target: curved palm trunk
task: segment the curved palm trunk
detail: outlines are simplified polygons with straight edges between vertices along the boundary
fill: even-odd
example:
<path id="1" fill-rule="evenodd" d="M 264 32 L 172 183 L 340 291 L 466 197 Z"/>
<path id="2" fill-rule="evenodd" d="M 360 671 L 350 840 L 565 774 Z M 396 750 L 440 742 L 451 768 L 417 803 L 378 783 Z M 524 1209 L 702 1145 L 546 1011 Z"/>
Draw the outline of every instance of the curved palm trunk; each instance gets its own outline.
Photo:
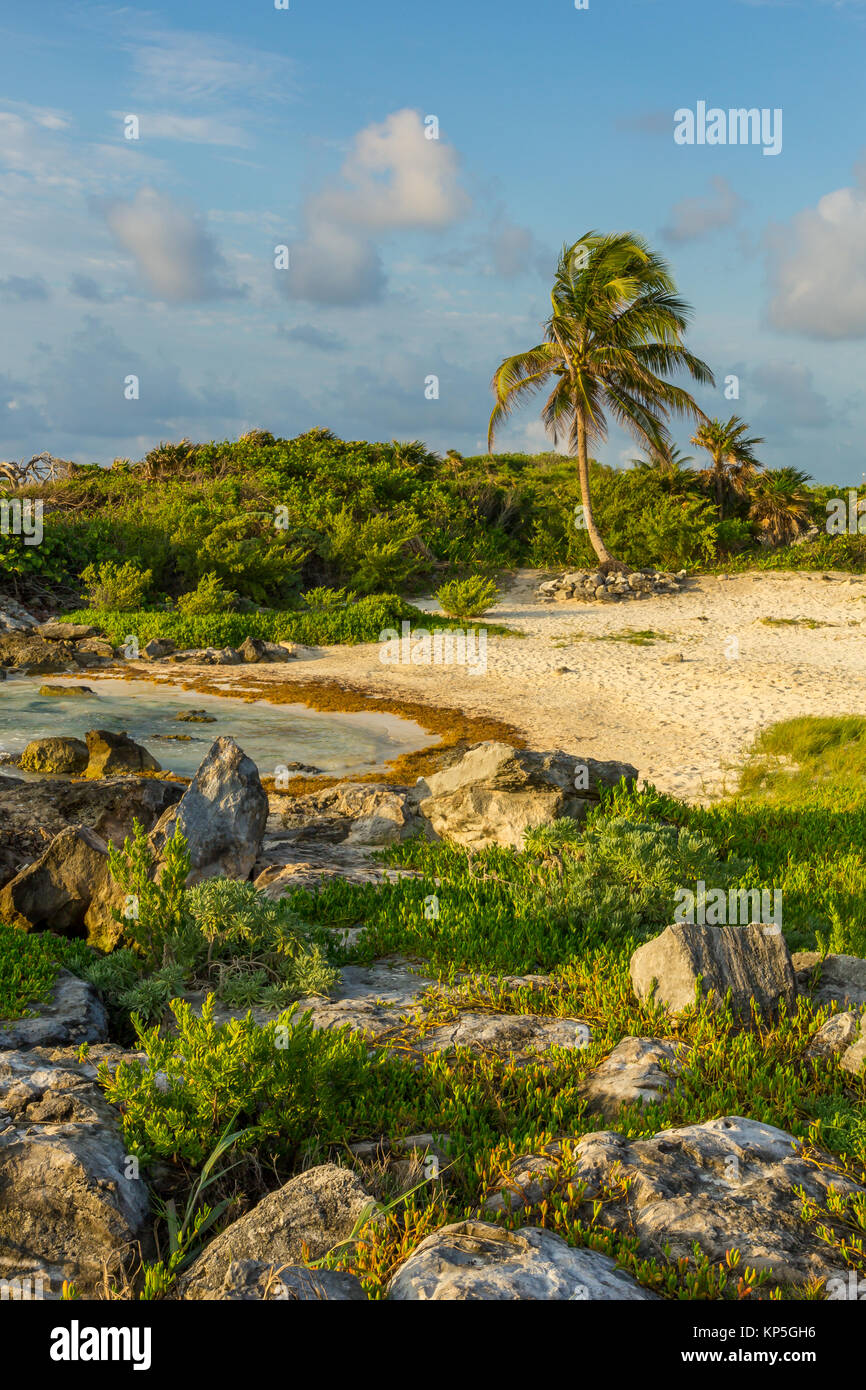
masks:
<path id="1" fill-rule="evenodd" d="M 720 460 L 715 460 L 715 483 L 716 497 L 720 520 L 724 519 L 724 477 L 722 469 L 722 464 Z"/>
<path id="2" fill-rule="evenodd" d="M 584 517 L 589 539 L 600 562 L 617 564 L 615 558 L 607 548 L 594 520 L 590 490 L 586 433 L 582 412 L 577 412 L 578 471 Z"/>

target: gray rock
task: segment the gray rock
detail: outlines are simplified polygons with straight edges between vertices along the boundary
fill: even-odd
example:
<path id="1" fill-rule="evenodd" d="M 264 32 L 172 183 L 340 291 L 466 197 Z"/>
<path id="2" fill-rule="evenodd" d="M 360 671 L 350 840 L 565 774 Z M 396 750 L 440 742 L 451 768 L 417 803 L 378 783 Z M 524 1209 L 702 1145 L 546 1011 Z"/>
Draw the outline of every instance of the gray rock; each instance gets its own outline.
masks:
<path id="1" fill-rule="evenodd" d="M 180 801 L 162 816 L 151 835 L 151 844 L 158 855 L 162 853 L 166 840 L 172 836 L 178 819 L 188 842 L 191 862 L 188 886 L 214 876 L 248 879 L 260 851 L 268 814 L 268 800 L 255 765 L 230 737 L 222 736 L 214 742 Z"/>
<path id="2" fill-rule="evenodd" d="M 629 1274 L 617 1269 L 614 1260 L 594 1250 L 570 1247 L 561 1237 L 546 1229 L 525 1227 L 512 1231 L 483 1221 L 465 1221 L 441 1228 L 425 1238 L 390 1281 L 386 1297 L 396 1301 L 603 1301 L 654 1301 L 659 1296 L 641 1287 Z"/>
<path id="3" fill-rule="evenodd" d="M 251 1259 L 231 1261 L 221 1287 L 207 1294 L 199 1293 L 196 1297 L 237 1301 L 369 1301 L 357 1277 L 347 1272 L 324 1269 L 311 1270 L 301 1265 L 288 1265 L 278 1270 L 266 1261 Z"/>
<path id="4" fill-rule="evenodd" d="M 866 1025 L 861 1018 L 861 1025 L 859 1037 L 841 1054 L 840 1063 L 843 1069 L 855 1076 L 860 1076 L 866 1059 Z"/>
<path id="5" fill-rule="evenodd" d="M 672 1088 L 673 1080 L 682 1069 L 683 1059 L 687 1049 L 681 1044 L 650 1038 L 626 1037 L 618 1044 L 607 1058 L 584 1078 L 577 1088 L 579 1096 L 587 1101 L 587 1110 L 600 1113 L 608 1122 L 616 1121 L 623 1105 L 660 1103 Z"/>
<path id="6" fill-rule="evenodd" d="M 25 930 L 52 930 L 60 934 L 80 934 L 93 897 L 100 894 L 108 896 L 110 881 L 107 845 L 94 831 L 83 827 L 65 829 L 51 841 L 40 858 L 17 874 L 0 892 L 0 919 Z"/>
<path id="7" fill-rule="evenodd" d="M 41 1047 L 100 1042 L 107 1037 L 107 1022 L 105 1012 L 95 987 L 64 969 L 59 972 L 48 1003 L 30 1005 L 35 1016 L 6 1022 L 0 1021 L 0 1049 L 23 1050 Z"/>
<path id="8" fill-rule="evenodd" d="M 672 1013 L 681 1012 L 694 1003 L 698 975 L 702 976 L 702 990 L 705 997 L 712 989 L 718 1007 L 728 990 L 732 991 L 731 1006 L 736 1017 L 747 1024 L 751 1018 L 751 999 L 767 1015 L 775 1015 L 782 1000 L 790 1007 L 796 996 L 796 981 L 788 947 L 780 931 L 759 924 L 716 926 L 676 923 L 634 953 L 630 962 L 630 974 L 633 987 L 639 999 L 660 1001 Z"/>
<path id="9" fill-rule="evenodd" d="M 792 961 L 800 992 L 809 995 L 814 1005 L 822 1008 L 836 1002 L 842 1010 L 858 1008 L 866 1004 L 866 959 L 842 954 L 828 955 L 824 958 L 817 952 L 801 952 L 793 954 Z"/>
<path id="10" fill-rule="evenodd" d="M 330 1163 L 304 1171 L 258 1203 L 213 1240 L 178 1282 L 177 1295 L 187 1299 L 208 1299 L 220 1297 L 231 1263 L 243 1260 L 257 1261 L 277 1270 L 301 1262 L 305 1243 L 312 1259 L 319 1259 L 335 1246 L 350 1237 L 360 1217 L 375 1205 L 354 1172 Z"/>
<path id="11" fill-rule="evenodd" d="M 0 1052 L 0 1277 L 8 1279 L 42 1275 L 49 1283 L 47 1297 L 59 1298 L 63 1279 L 71 1281 L 84 1297 L 96 1296 L 106 1274 L 114 1274 L 131 1251 L 131 1244 L 144 1236 L 149 1213 L 146 1183 L 132 1174 L 113 1108 L 106 1102 L 100 1088 L 72 1063 L 51 1064 L 34 1052 Z"/>
<path id="12" fill-rule="evenodd" d="M 820 1060 L 845 1051 L 855 1043 L 859 1036 L 861 1019 L 851 1012 L 843 1012 L 832 1016 L 819 1028 L 805 1051 L 805 1057 L 814 1060 Z"/>
<path id="13" fill-rule="evenodd" d="M 602 763 L 556 751 L 542 753 L 516 749 L 504 743 L 494 741 L 478 744 L 451 766 L 420 781 L 416 791 L 420 811 L 438 836 L 478 849 L 498 844 L 522 848 L 525 829 L 545 825 L 561 817 L 584 818 L 590 805 L 598 799 L 599 788 L 616 784 L 622 776 L 633 780 L 638 774 L 630 764 Z"/>
<path id="14" fill-rule="evenodd" d="M 565 1192 L 569 1185 L 585 1184 L 584 1201 L 573 1209 L 576 1216 L 589 1217 L 594 1200 L 604 1199 L 604 1225 L 637 1238 L 639 1253 L 647 1258 L 663 1258 L 667 1246 L 672 1260 L 692 1256 L 695 1242 L 713 1263 L 724 1263 L 729 1250 L 740 1251 L 740 1265 L 771 1272 L 770 1284 L 802 1286 L 812 1280 L 846 1275 L 840 1255 L 801 1216 L 802 1201 L 798 1188 L 823 1205 L 833 1189 L 846 1195 L 864 1192 L 854 1181 L 834 1171 L 830 1160 L 823 1166 L 800 1158 L 797 1140 L 789 1133 L 748 1118 L 729 1116 L 690 1126 L 662 1131 L 648 1139 L 632 1140 L 611 1130 L 592 1133 L 515 1160 L 499 1192 L 488 1201 L 489 1211 L 531 1207 L 555 1192 Z M 629 1180 L 628 1192 L 621 1192 L 622 1180 Z"/>
<path id="15" fill-rule="evenodd" d="M 37 619 L 15 599 L 10 596 L 2 595 L 0 599 L 0 632 L 10 632 L 14 631 L 25 632 L 34 629 L 37 625 Z"/>
<path id="16" fill-rule="evenodd" d="M 175 645 L 171 640 L 153 638 L 147 642 L 141 651 L 142 659 L 153 661 L 162 659 L 170 655 L 176 650 Z"/>
<path id="17" fill-rule="evenodd" d="M 59 620 L 51 620 L 37 625 L 36 630 L 40 635 L 50 640 L 62 640 L 78 642 L 83 639 L 91 638 L 96 635 L 96 629 L 90 625 L 67 622 Z"/>
<path id="18" fill-rule="evenodd" d="M 501 1014 L 469 1011 L 458 1015 L 452 1022 L 432 1028 L 417 1039 L 413 1046 L 423 1054 L 450 1053 L 458 1048 L 468 1048 L 485 1055 L 497 1055 L 521 1065 L 545 1062 L 545 1055 L 552 1048 L 574 1050 L 584 1048 L 591 1040 L 591 1032 L 587 1024 L 577 1019 L 544 1017 L 539 1015 Z"/>

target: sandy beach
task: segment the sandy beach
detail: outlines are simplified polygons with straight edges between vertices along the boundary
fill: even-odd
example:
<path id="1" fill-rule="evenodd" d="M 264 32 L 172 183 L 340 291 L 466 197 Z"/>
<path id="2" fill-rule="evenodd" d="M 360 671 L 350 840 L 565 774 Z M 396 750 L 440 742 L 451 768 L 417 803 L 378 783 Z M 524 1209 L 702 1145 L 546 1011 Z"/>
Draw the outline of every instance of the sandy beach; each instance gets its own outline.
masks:
<path id="1" fill-rule="evenodd" d="M 711 799 L 732 784 L 731 774 L 762 727 L 793 716 L 863 713 L 866 708 L 866 579 L 840 574 L 755 573 L 724 579 L 707 577 L 691 581 L 683 594 L 620 603 L 540 602 L 536 590 L 546 573 L 522 570 L 486 619 L 522 632 L 524 637 L 489 637 L 486 673 L 472 674 L 462 665 L 382 664 L 379 645 L 319 649 L 287 667 L 255 667 L 256 682 L 320 679 L 347 683 L 375 694 L 502 719 L 518 727 L 534 749 L 553 748 L 634 763 L 644 780 L 693 802 Z M 630 630 L 651 630 L 665 636 L 644 647 L 609 639 Z M 252 672 L 223 668 L 218 682 L 229 687 Z M 822 626 L 764 624 L 763 618 L 806 620 Z M 420 600 L 418 606 L 437 613 L 435 600 Z"/>

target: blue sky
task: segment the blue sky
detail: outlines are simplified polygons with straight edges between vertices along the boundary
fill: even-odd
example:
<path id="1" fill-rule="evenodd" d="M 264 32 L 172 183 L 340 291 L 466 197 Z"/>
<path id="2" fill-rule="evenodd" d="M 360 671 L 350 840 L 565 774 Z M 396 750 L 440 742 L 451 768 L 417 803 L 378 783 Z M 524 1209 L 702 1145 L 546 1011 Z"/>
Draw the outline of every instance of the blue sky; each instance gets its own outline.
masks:
<path id="1" fill-rule="evenodd" d="M 823 481 L 856 482 L 864 471 L 866 331 L 866 122 L 862 113 L 866 0 L 593 0 L 579 12 L 571 0 L 439 0 L 432 6 L 393 0 L 290 0 L 286 11 L 269 0 L 196 0 L 159 9 L 57 1 L 29 7 L 4 0 L 0 16 L 0 457 L 18 459 L 44 449 L 81 462 L 139 457 L 162 438 L 230 438 L 253 426 L 291 435 L 324 424 L 345 438 L 423 438 L 436 449 L 482 450 L 491 403 L 489 379 L 503 356 L 539 341 L 556 251 L 588 230 L 638 230 L 670 260 L 681 292 L 695 309 L 688 345 L 712 365 L 718 384 L 698 397 L 710 415 L 742 414 L 766 441 L 760 455 L 770 467 L 791 463 Z M 677 145 L 674 112 L 707 107 L 782 109 L 782 150 L 773 157 L 754 145 Z M 531 404 L 500 436 L 500 447 L 537 450 L 548 446 Z M 614 430 L 598 456 L 620 466 L 638 449 Z M 725 399 L 724 382 L 739 378 L 739 400 Z M 278 246 L 289 247 L 289 269 L 276 269 Z M 126 399 L 124 382 L 137 376 L 139 399 Z M 424 120 L 437 118 L 439 139 L 426 139 Z M 424 396 L 431 375 L 439 379 L 438 399 Z"/>

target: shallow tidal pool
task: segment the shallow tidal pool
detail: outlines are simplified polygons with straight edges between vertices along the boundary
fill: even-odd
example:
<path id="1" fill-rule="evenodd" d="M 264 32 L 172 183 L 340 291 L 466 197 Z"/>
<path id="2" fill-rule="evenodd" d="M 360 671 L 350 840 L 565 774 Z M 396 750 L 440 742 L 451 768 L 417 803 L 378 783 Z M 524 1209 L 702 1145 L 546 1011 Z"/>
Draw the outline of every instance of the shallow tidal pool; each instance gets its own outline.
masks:
<path id="1" fill-rule="evenodd" d="M 149 750 L 164 770 L 191 778 L 216 737 L 231 735 L 266 778 L 293 762 L 311 765 L 332 776 L 369 773 L 398 756 L 436 743 L 436 738 L 416 724 L 393 715 L 371 711 L 344 713 L 316 711 L 302 705 L 285 705 L 200 694 L 150 682 L 95 678 L 83 672 L 81 676 L 10 677 L 0 684 L 0 754 L 21 754 L 28 742 L 37 738 L 69 736 L 82 739 L 89 729 L 123 732 Z M 95 693 L 86 697 L 39 696 L 41 686 L 87 686 Z M 203 723 L 179 722 L 176 714 L 193 709 L 206 712 L 215 722 Z M 9 766 L 7 774 L 28 776 Z"/>

